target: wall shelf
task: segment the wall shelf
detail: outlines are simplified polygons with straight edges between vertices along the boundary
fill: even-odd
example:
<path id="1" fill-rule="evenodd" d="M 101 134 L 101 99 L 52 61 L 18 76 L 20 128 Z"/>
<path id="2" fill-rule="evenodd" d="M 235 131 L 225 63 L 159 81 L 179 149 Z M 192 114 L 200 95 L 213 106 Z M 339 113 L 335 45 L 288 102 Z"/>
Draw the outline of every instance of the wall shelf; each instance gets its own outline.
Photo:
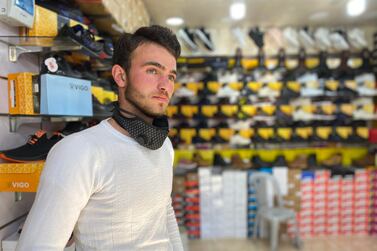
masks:
<path id="1" fill-rule="evenodd" d="M 56 36 L 58 37 L 39 36 L 41 37 L 15 36 L 0 36 L 0 42 L 4 43 L 8 45 L 8 57 L 9 61 L 13 62 L 17 62 L 19 56 L 25 53 L 50 52 L 48 51 L 76 51 L 81 50 L 85 54 L 95 58 L 104 59 L 110 59 L 111 57 L 106 54 L 102 52 L 98 53 L 94 52 L 72 39 L 68 37 Z"/>

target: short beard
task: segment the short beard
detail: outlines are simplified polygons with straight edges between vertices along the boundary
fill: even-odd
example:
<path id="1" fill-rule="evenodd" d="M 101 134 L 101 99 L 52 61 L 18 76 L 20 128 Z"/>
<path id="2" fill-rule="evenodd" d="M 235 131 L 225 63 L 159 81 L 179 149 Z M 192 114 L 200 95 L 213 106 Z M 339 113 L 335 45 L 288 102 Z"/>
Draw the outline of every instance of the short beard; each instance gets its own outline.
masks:
<path id="1" fill-rule="evenodd" d="M 134 90 L 129 78 L 127 76 L 127 84 L 128 82 L 125 92 L 125 99 L 141 112 L 145 115 L 151 118 L 159 117 L 164 115 L 164 112 L 163 114 L 159 113 L 154 113 L 147 109 L 147 107 L 143 106 L 143 104 L 138 100 L 142 99 L 140 100 L 146 99 L 146 97 Z"/>

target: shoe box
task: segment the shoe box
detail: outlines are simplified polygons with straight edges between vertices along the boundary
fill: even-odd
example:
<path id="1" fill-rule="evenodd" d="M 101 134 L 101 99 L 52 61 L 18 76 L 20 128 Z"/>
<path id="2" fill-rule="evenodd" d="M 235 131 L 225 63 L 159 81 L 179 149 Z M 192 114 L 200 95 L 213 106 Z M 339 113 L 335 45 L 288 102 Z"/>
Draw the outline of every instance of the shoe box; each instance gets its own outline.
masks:
<path id="1" fill-rule="evenodd" d="M 39 76 L 36 74 L 28 72 L 12 73 L 8 75 L 8 94 L 9 114 L 20 114 L 33 115 L 37 114 L 54 115 L 71 115 L 92 116 L 93 112 L 91 92 L 91 82 L 86 80 L 50 74 L 43 74 Z"/>
<path id="2" fill-rule="evenodd" d="M 20 234 L 17 232 L 14 233 L 8 237 L 2 240 L 2 250 L 5 251 L 15 251 L 16 249 L 17 244 L 20 237 Z M 75 246 L 74 242 L 71 246 L 64 248 L 64 251 L 75 251 Z"/>
<path id="3" fill-rule="evenodd" d="M 20 73 L 14 73 L 8 75 L 8 105 L 10 114 L 20 114 L 31 115 L 38 114 L 40 109 L 40 105 L 39 100 L 40 95 L 38 79 L 38 75 L 30 72 L 22 72 Z"/>
<path id="4" fill-rule="evenodd" d="M 87 28 L 87 26 L 75 20 L 60 15 L 55 12 L 40 6 L 36 4 L 35 8 L 35 12 L 34 23 L 32 28 L 20 27 L 19 32 L 20 36 L 43 37 L 55 37 L 59 34 L 59 29 L 65 25 L 65 24 L 69 24 L 69 26 L 73 26 L 79 24 Z M 52 40 L 46 39 L 41 41 L 43 46 L 52 46 Z"/>
<path id="5" fill-rule="evenodd" d="M 93 116 L 93 112 L 91 88 L 91 82 L 87 80 L 49 74 L 42 74 L 40 83 L 41 93 L 41 114 L 52 115 L 70 115 L 89 116 Z"/>
<path id="6" fill-rule="evenodd" d="M 44 162 L 31 162 L 29 163 L 0 163 L 0 191 L 5 192 L 36 192 L 38 187 L 40 175 L 44 166 Z"/>

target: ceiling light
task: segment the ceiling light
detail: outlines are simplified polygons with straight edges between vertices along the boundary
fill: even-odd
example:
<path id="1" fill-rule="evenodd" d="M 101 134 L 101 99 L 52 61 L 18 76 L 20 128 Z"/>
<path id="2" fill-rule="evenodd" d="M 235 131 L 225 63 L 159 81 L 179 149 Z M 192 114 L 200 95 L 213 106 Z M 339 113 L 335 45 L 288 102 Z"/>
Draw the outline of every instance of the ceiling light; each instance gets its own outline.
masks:
<path id="1" fill-rule="evenodd" d="M 366 8 L 366 0 L 349 0 L 347 4 L 347 14 L 350 16 L 358 16 L 364 12 Z"/>
<path id="2" fill-rule="evenodd" d="M 167 25 L 176 26 L 182 25 L 184 22 L 184 20 L 182 18 L 178 17 L 171 17 L 167 19 L 166 18 L 166 23 Z"/>
<path id="3" fill-rule="evenodd" d="M 231 4 L 230 9 L 230 15 L 232 19 L 236 20 L 240 20 L 244 18 L 246 13 L 246 6 L 244 2 L 242 2 L 238 1 Z"/>

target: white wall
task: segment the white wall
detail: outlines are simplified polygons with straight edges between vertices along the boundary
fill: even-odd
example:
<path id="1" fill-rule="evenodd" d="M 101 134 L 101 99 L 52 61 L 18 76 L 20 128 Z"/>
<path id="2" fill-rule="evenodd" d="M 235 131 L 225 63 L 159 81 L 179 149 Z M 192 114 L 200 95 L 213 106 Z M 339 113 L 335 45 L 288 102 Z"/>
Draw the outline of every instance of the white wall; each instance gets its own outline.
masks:
<path id="1" fill-rule="evenodd" d="M 8 48 L 6 44 L 0 42 L 0 113 L 5 113 L 8 111 L 7 96 L 7 83 L 6 78 L 8 73 L 25 71 L 34 72 L 38 72 L 39 70 L 37 54 L 23 54 L 16 63 L 8 62 Z M 28 212 L 32 204 L 34 197 L 34 193 L 23 193 L 21 201 L 16 202 L 14 193 L 0 192 L 0 228 L 11 221 Z M 0 150 L 3 150 L 13 148 L 25 144 L 28 135 L 33 134 L 40 124 L 22 124 L 15 133 L 11 133 L 9 129 L 9 119 L 5 116 L 0 116 Z M 23 218 L 0 230 L 0 241 L 16 231 Z M 0 36 L 13 35 L 18 35 L 18 28 L 12 27 L 0 22 Z"/>

